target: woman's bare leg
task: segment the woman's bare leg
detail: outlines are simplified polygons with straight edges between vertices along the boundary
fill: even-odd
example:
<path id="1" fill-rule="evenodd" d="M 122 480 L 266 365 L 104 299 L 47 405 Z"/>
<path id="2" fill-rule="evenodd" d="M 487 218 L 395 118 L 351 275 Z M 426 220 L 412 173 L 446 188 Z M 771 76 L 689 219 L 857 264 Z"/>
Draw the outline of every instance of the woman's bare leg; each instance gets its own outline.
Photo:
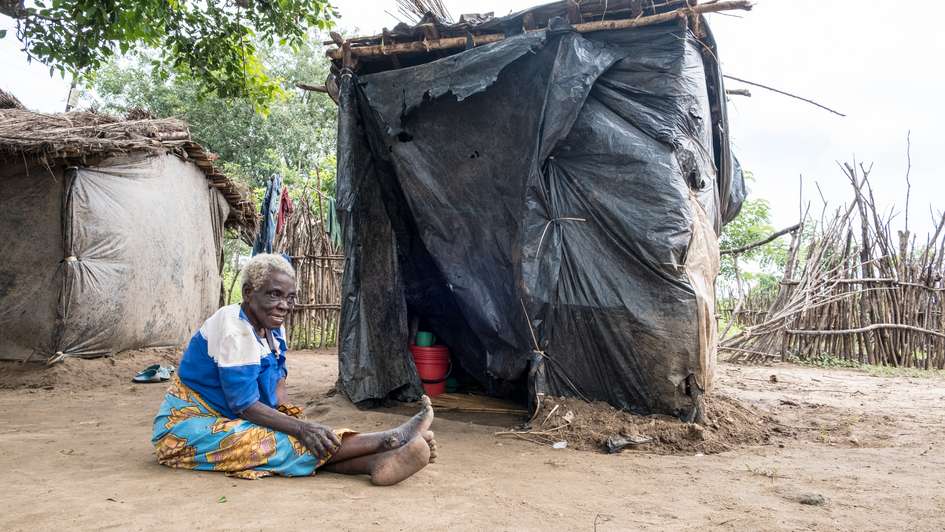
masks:
<path id="1" fill-rule="evenodd" d="M 429 428 L 434 418 L 434 413 L 430 399 L 424 395 L 421 400 L 421 411 L 405 423 L 393 429 L 386 431 L 369 433 L 353 434 L 343 438 L 341 447 L 333 454 L 328 463 L 340 462 L 363 456 L 389 451 L 403 446 L 419 436 L 428 443 L 428 447 L 435 458 L 436 446 L 433 432 Z"/>
<path id="2" fill-rule="evenodd" d="M 343 474 L 355 475 L 366 474 L 371 476 L 371 481 L 376 485 L 389 486 L 400 482 L 416 473 L 429 463 L 430 455 L 430 446 L 422 437 L 416 437 L 405 445 L 393 450 L 364 455 L 343 461 L 331 462 L 323 466 L 322 470 Z"/>

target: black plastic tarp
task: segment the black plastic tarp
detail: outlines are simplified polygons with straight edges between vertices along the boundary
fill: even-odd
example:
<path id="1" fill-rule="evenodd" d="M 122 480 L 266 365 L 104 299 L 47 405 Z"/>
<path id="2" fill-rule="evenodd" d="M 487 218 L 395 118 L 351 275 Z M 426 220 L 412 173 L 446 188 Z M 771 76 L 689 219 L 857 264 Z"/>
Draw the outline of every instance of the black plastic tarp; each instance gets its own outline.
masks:
<path id="1" fill-rule="evenodd" d="M 525 396 L 524 391 L 599 399 L 632 411 L 685 414 L 693 408 L 693 386 L 704 392 L 711 386 L 715 337 L 713 290 L 718 267 L 717 231 L 739 210 L 744 188 L 726 145 L 724 105 L 717 67 L 703 59 L 702 48 L 685 26 L 671 25 L 581 35 L 567 27 L 523 34 L 418 66 L 361 76 L 345 71 L 340 76 L 337 210 L 342 222 L 347 259 L 343 284 L 339 380 L 342 390 L 357 404 L 390 398 L 413 399 L 422 392 L 408 349 L 408 320 L 419 316 L 451 350 L 454 362 L 492 394 Z M 707 78 L 719 84 L 710 92 Z"/>

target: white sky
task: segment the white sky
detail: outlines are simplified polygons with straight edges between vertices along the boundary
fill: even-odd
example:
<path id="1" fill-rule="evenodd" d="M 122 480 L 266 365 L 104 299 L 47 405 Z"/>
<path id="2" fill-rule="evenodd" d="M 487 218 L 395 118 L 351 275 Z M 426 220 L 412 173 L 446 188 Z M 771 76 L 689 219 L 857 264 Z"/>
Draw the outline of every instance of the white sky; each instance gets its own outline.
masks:
<path id="1" fill-rule="evenodd" d="M 828 200 L 842 201 L 849 198 L 849 185 L 834 162 L 853 158 L 875 163 L 872 180 L 879 205 L 902 209 L 905 200 L 906 132 L 912 130 L 912 197 L 910 224 L 915 232 L 929 229 L 929 208 L 945 208 L 935 158 L 945 152 L 945 137 L 940 130 L 945 120 L 945 73 L 945 34 L 937 27 L 945 17 L 945 3 L 932 0 L 908 1 L 908 9 L 898 9 L 886 0 L 758 0 L 755 9 L 736 18 L 710 14 L 709 20 L 717 39 L 725 73 L 774 86 L 818 101 L 849 115 L 844 119 L 801 102 L 751 87 L 752 98 L 734 97 L 729 108 L 734 147 L 745 168 L 754 172 L 757 181 L 750 185 L 752 196 L 766 198 L 772 203 L 775 227 L 783 227 L 796 222 L 798 209 L 798 175 L 804 175 L 804 196 L 819 213 L 820 201 L 813 182 L 818 182 Z M 33 109 L 50 112 L 63 110 L 69 82 L 58 77 L 50 78 L 47 67 L 27 64 L 11 31 L 0 43 L 0 87 L 10 91 Z M 334 0 L 341 13 L 340 27 L 355 33 L 373 33 L 398 22 L 389 13 L 397 13 L 394 0 Z M 493 11 L 500 16 L 538 3 L 542 0 L 443 0 L 452 14 Z M 0 16 L 0 28 L 11 28 L 10 21 Z M 728 82 L 728 89 L 742 86 L 736 82 Z"/>

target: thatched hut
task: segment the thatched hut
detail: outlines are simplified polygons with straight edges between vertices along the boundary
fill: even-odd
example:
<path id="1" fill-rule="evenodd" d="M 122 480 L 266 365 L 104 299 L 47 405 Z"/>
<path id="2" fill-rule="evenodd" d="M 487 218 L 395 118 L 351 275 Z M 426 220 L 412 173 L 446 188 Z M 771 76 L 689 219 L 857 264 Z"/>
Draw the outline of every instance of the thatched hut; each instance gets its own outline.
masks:
<path id="1" fill-rule="evenodd" d="M 12 103 L 0 109 L 0 294 L 0 360 L 47 362 L 69 357 L 95 357 L 137 348 L 179 345 L 220 302 L 223 226 L 252 230 L 256 222 L 254 206 L 245 191 L 224 176 L 213 164 L 214 157 L 191 139 L 187 125 L 179 120 L 121 120 L 95 113 L 79 112 L 51 115 L 28 111 Z"/>
<path id="2" fill-rule="evenodd" d="M 725 96 L 716 46 L 702 13 L 751 7 L 749 1 L 558 1 L 504 17 L 464 16 L 454 24 L 429 14 L 412 26 L 403 24 L 377 35 L 346 40 L 334 34 L 334 74 L 326 89 L 339 101 L 338 205 L 347 253 L 340 337 L 340 388 L 356 403 L 417 396 L 422 389 L 407 347 L 417 326 L 434 332 L 451 351 L 453 375 L 473 381 L 488 393 L 533 400 L 547 393 L 603 400 L 632 411 L 698 416 L 701 393 L 711 388 L 715 354 L 714 283 L 718 268 L 718 233 L 740 208 L 744 187 L 729 145 Z"/>

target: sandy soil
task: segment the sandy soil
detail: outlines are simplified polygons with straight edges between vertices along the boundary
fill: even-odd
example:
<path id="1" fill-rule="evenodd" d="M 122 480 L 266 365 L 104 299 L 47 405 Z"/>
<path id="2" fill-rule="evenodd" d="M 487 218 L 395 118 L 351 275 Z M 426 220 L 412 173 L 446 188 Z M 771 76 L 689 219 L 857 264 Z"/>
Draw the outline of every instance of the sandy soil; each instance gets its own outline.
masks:
<path id="1" fill-rule="evenodd" d="M 152 416 L 163 395 L 163 385 L 132 385 L 123 380 L 133 369 L 164 357 L 140 352 L 114 361 L 71 361 L 83 378 L 70 380 L 69 372 L 39 378 L 0 368 L 0 430 L 0 484 L 3 488 L 0 522 L 1 530 L 100 529 L 271 529 L 275 527 L 356 530 L 853 530 L 945 530 L 945 379 L 875 378 L 864 373 L 788 366 L 756 367 L 721 365 L 719 389 L 770 416 L 774 436 L 768 442 L 715 454 L 694 453 L 667 455 L 631 450 L 613 455 L 544 446 L 494 435 L 511 420 L 478 415 L 472 423 L 458 414 L 440 414 L 434 424 L 440 446 L 440 460 L 401 485 L 389 488 L 372 487 L 366 479 L 323 473 L 314 478 L 235 480 L 219 474 L 172 470 L 156 465 L 149 442 Z M 359 412 L 338 396 L 325 397 L 336 377 L 336 358 L 329 352 L 298 352 L 291 356 L 289 391 L 311 416 L 329 423 L 368 431 L 400 422 L 405 418 L 392 412 Z"/>

